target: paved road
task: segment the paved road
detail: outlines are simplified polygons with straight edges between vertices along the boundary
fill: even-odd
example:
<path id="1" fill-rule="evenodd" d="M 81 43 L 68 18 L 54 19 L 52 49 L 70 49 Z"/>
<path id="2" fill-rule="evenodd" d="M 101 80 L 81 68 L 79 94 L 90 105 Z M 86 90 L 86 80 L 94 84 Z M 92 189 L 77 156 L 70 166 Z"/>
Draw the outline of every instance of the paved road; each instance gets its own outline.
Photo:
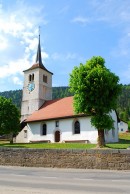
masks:
<path id="1" fill-rule="evenodd" d="M 122 171 L 90 170 L 67 169 L 56 169 L 38 168 L 16 167 L 10 167 L 0 166 L 0 194 L 130 194 L 130 171 Z"/>

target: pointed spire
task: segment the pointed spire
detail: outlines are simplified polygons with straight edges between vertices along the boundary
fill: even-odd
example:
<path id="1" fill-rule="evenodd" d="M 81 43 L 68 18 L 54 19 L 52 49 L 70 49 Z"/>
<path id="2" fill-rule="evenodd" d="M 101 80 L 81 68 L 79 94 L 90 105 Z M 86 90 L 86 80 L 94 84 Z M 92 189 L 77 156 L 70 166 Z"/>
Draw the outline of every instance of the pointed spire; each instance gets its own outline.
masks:
<path id="1" fill-rule="evenodd" d="M 36 59 L 36 63 L 39 63 L 39 65 L 43 65 L 42 62 L 41 52 L 40 39 L 40 26 L 39 28 L 39 41 L 38 46 Z"/>
<path id="2" fill-rule="evenodd" d="M 39 28 L 39 39 L 37 51 L 36 59 L 35 64 L 31 65 L 33 66 L 29 68 L 30 69 L 24 70 L 24 72 L 30 70 L 37 68 L 40 68 L 44 70 L 53 75 L 53 73 L 47 70 L 44 66 L 42 62 L 41 50 L 40 39 L 40 25 Z"/>

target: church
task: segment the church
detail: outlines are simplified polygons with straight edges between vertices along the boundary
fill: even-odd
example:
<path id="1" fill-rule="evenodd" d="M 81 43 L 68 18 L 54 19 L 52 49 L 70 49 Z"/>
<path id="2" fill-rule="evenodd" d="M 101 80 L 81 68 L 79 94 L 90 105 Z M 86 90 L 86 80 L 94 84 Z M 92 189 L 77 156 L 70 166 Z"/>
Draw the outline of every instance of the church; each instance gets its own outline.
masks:
<path id="1" fill-rule="evenodd" d="M 91 124 L 91 116 L 82 114 L 75 114 L 73 108 L 73 96 L 52 100 L 52 77 L 53 73 L 46 69 L 42 62 L 41 49 L 40 40 L 40 36 L 39 34 L 38 50 L 37 48 L 36 62 L 28 69 L 24 71 L 24 79 L 22 100 L 21 107 L 21 123 L 22 129 L 16 137 L 16 143 L 46 142 L 53 143 L 57 142 L 61 143 L 72 142 L 93 143 L 97 143 L 98 132 Z M 105 135 L 105 142 L 118 142 L 118 120 L 116 112 L 113 111 L 110 113 L 114 121 L 114 129 L 104 131 Z"/>

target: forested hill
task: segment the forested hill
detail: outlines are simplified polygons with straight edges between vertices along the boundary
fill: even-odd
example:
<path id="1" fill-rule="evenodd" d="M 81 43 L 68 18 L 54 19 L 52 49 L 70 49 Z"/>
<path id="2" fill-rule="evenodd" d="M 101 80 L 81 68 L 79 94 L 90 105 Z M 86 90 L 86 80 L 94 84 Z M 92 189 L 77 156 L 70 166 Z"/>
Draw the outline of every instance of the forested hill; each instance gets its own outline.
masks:
<path id="1" fill-rule="evenodd" d="M 22 94 L 22 90 L 13 90 L 15 91 L 10 91 L 0 92 L 0 96 L 2 96 L 6 98 L 11 98 L 14 104 L 20 109 L 21 107 Z M 61 98 L 69 96 L 71 96 L 74 94 L 70 93 L 69 88 L 70 87 L 53 87 L 52 98 L 54 99 Z"/>
<path id="2" fill-rule="evenodd" d="M 128 121 L 130 118 L 130 85 L 123 85 L 122 88 L 122 92 L 120 96 L 119 97 L 118 102 L 118 106 L 117 111 L 119 114 L 120 118 L 124 120 L 124 121 Z M 13 91 L 10 91 L 0 92 L 0 96 L 3 96 L 7 98 L 11 98 L 14 104 L 20 109 L 21 105 L 22 94 L 22 90 L 17 90 Z M 69 92 L 69 87 L 53 87 L 53 93 L 52 95 L 53 99 L 66 97 L 68 96 L 72 96 L 73 94 Z"/>

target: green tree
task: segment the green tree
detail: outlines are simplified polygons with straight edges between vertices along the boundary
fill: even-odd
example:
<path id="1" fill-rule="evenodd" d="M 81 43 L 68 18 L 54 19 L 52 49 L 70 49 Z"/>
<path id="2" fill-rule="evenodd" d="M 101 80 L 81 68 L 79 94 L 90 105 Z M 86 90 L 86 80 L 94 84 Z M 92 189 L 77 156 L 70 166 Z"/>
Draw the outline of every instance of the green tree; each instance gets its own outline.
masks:
<path id="1" fill-rule="evenodd" d="M 128 121 L 128 129 L 130 132 L 130 121 Z"/>
<path id="2" fill-rule="evenodd" d="M 113 120 L 109 113 L 114 109 L 116 108 L 118 95 L 120 94 L 121 90 L 121 85 L 118 84 L 119 80 L 119 77 L 117 76 L 104 66 L 105 62 L 105 61 L 102 57 L 98 56 L 99 57 L 93 57 L 89 60 L 84 65 L 82 64 L 81 63 L 79 67 L 74 67 L 74 68 L 70 76 L 70 88 L 72 93 L 73 91 L 74 95 L 74 109 L 76 113 L 82 113 L 91 115 L 91 123 L 98 131 L 98 142 L 97 146 L 100 147 L 104 147 L 105 145 L 104 131 L 105 129 L 109 130 L 113 128 L 114 128 Z"/>
<path id="3" fill-rule="evenodd" d="M 15 105 L 13 104 L 11 99 L 7 99 L 3 97 L 0 97 L 0 133 L 1 135 L 5 135 L 5 134 L 10 136 L 10 142 L 13 143 L 13 135 L 16 135 L 20 128 L 20 115 L 19 111 Z"/>

